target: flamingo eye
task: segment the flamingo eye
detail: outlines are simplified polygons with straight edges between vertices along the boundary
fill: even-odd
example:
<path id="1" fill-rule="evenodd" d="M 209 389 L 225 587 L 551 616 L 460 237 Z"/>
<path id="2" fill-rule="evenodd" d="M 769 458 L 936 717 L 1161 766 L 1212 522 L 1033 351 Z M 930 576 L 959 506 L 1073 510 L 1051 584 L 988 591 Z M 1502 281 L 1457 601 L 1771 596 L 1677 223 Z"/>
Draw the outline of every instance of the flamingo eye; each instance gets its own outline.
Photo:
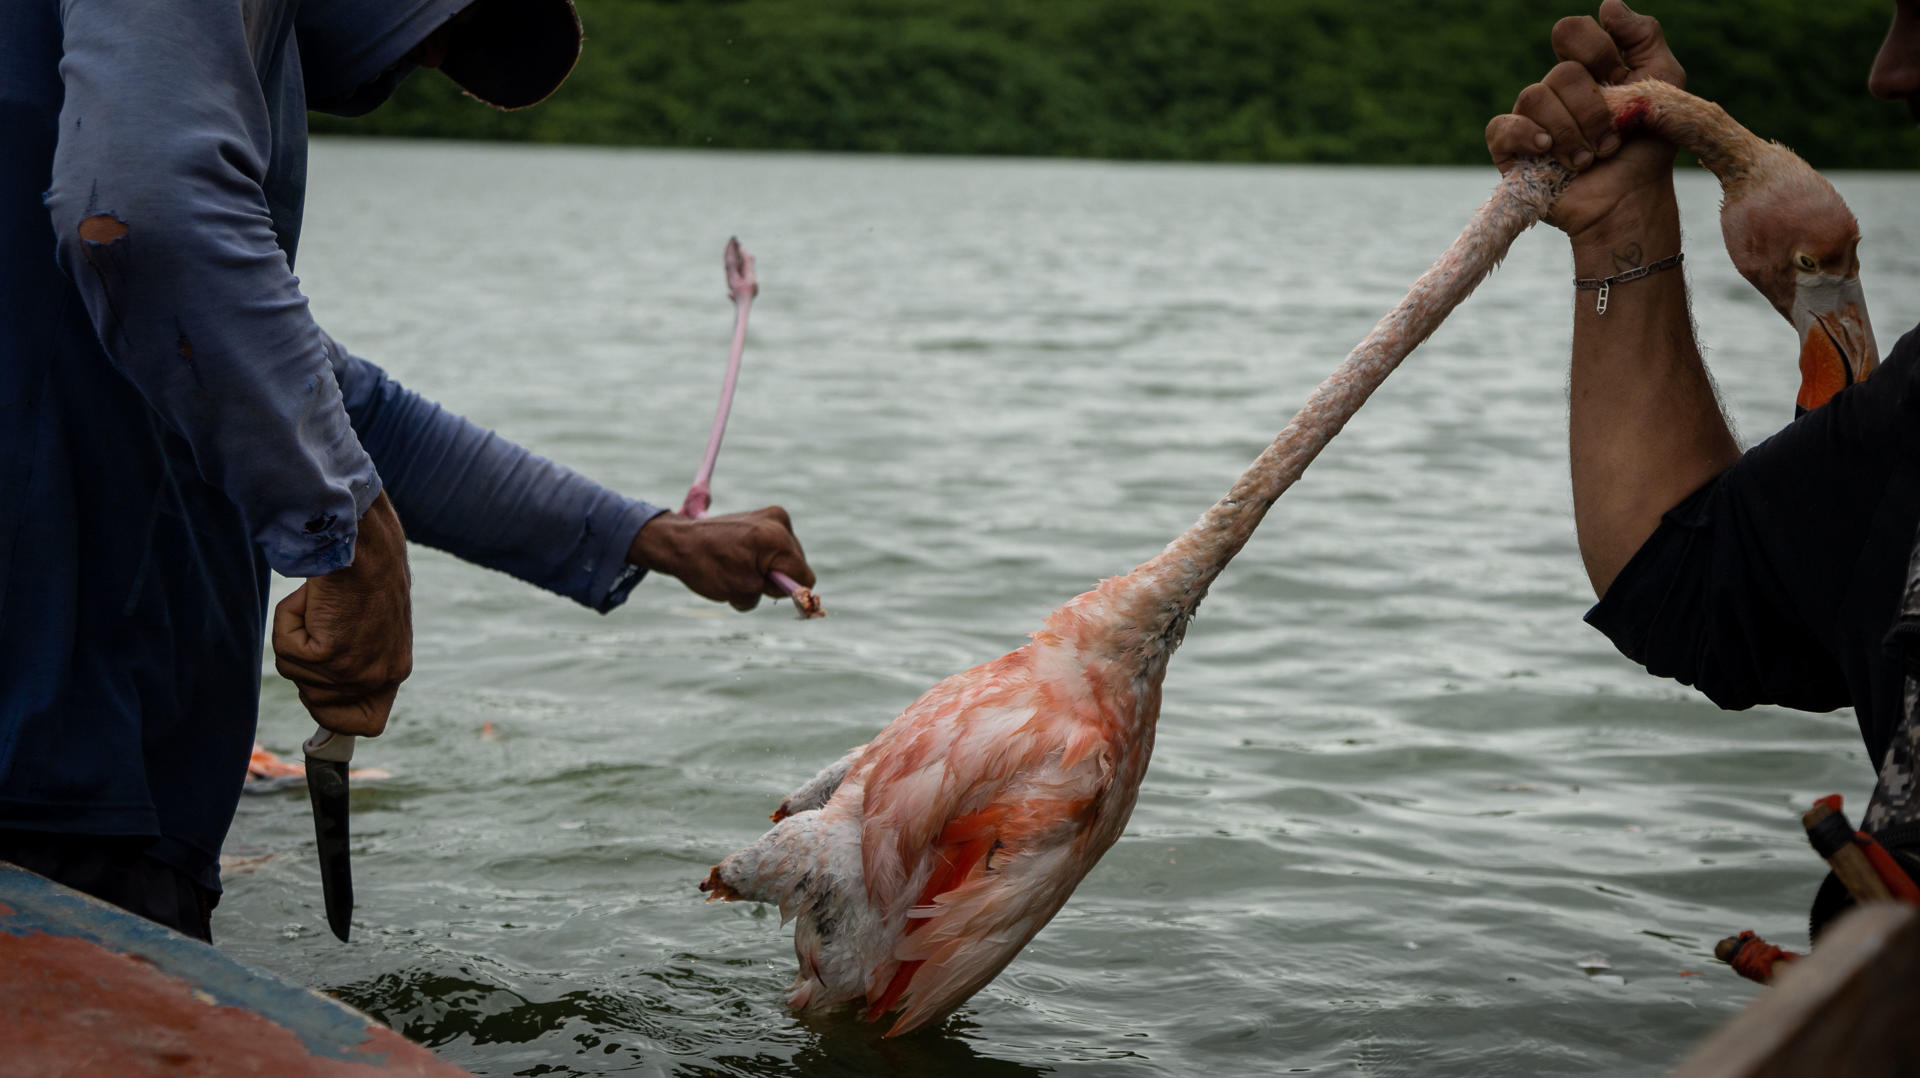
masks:
<path id="1" fill-rule="evenodd" d="M 1794 259 L 1796 267 L 1803 272 L 1814 272 L 1817 268 L 1817 263 L 1811 256 L 1805 253 L 1797 253 Z"/>

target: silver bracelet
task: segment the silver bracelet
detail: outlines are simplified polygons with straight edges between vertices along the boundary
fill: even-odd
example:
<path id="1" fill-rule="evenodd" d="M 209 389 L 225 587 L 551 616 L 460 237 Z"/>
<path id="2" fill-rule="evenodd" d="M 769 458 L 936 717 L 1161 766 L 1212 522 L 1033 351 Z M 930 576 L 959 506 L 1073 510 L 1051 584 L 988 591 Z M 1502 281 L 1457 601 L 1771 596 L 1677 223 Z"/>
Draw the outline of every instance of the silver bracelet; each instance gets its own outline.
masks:
<path id="1" fill-rule="evenodd" d="M 1679 266 L 1683 262 L 1684 253 L 1676 253 L 1663 259 L 1605 278 L 1574 279 L 1573 284 L 1577 291 L 1597 290 L 1596 314 L 1604 314 L 1608 307 L 1611 286 L 1636 280 L 1656 272 Z"/>

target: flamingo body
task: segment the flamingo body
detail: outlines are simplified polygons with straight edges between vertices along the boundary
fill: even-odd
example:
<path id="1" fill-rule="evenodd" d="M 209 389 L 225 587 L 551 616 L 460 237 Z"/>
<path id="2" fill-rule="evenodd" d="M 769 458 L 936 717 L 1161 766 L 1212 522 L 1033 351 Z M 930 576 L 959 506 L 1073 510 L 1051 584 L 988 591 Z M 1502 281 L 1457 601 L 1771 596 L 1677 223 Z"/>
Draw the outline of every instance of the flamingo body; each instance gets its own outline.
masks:
<path id="1" fill-rule="evenodd" d="M 936 684 L 868 743 L 837 762 L 781 803 L 772 831 L 715 867 L 703 887 L 716 897 L 777 903 L 784 918 L 798 918 L 794 944 L 801 968 L 788 1002 L 797 1010 L 859 1003 L 870 1019 L 900 1009 L 888 1035 L 904 1033 L 945 1015 L 993 978 L 1053 916 L 1122 831 L 1131 813 L 1151 751 L 1161 675 L 1178 635 L 1161 637 L 1161 646 L 1114 650 L 1106 614 L 1123 581 L 1115 579 L 1060 608 L 1026 646 Z"/>

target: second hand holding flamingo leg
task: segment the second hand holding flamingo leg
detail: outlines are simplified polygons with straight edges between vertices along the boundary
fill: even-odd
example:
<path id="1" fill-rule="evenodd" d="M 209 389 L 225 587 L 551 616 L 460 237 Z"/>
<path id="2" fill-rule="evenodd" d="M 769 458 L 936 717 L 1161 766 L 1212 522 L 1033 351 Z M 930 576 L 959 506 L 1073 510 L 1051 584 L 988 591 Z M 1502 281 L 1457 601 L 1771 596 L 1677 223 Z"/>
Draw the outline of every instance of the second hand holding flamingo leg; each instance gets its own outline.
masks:
<path id="1" fill-rule="evenodd" d="M 736 318 L 720 400 L 706 452 L 681 509 L 681 514 L 690 519 L 702 519 L 711 503 L 711 478 L 723 438 L 737 384 L 751 306 L 758 293 L 754 259 L 739 244 L 737 238 L 730 238 L 724 252 L 724 266 L 730 294 L 736 308 Z M 770 570 L 767 577 L 793 602 L 801 618 L 823 617 L 825 612 L 818 595 L 779 570 Z"/>

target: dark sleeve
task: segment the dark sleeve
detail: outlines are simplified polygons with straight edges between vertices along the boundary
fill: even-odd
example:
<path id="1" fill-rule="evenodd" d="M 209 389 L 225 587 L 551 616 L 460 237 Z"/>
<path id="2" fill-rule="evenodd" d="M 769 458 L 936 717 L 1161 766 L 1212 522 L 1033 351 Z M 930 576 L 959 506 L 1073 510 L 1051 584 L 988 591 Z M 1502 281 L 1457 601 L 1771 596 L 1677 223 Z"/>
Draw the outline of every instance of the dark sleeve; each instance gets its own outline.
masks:
<path id="1" fill-rule="evenodd" d="M 622 603 L 645 573 L 625 559 L 641 526 L 663 510 L 623 496 L 437 405 L 388 377 L 384 371 L 329 340 L 329 353 L 353 428 L 375 463 L 409 538 L 563 595 L 603 613 Z"/>
<path id="2" fill-rule="evenodd" d="M 358 520 L 381 490 L 375 468 L 352 431 L 332 377 L 322 336 L 275 234 L 264 188 L 273 151 L 272 122 L 252 53 L 265 5 L 206 0 L 156 4 L 71 0 L 61 5 L 63 101 L 50 187 L 43 197 L 58 244 L 55 258 L 80 295 L 105 352 L 164 422 L 190 445 L 196 465 L 240 510 L 272 568 L 288 576 L 318 576 L 351 563 Z M 96 241 L 81 232 L 88 221 L 111 226 L 120 235 Z"/>
<path id="3" fill-rule="evenodd" d="M 1862 621 L 1878 604 L 1890 611 L 1898 592 L 1865 570 L 1887 560 L 1878 553 L 1896 539 L 1900 551 L 1912 537 L 1912 430 L 1918 418 L 1913 385 L 1916 335 L 1910 332 L 1873 376 L 1749 450 L 1731 468 L 1672 508 L 1586 617 L 1626 655 L 1654 673 L 1697 688 L 1720 707 L 1740 710 L 1763 702 L 1819 712 L 1853 704 L 1848 673 L 1865 638 Z"/>

